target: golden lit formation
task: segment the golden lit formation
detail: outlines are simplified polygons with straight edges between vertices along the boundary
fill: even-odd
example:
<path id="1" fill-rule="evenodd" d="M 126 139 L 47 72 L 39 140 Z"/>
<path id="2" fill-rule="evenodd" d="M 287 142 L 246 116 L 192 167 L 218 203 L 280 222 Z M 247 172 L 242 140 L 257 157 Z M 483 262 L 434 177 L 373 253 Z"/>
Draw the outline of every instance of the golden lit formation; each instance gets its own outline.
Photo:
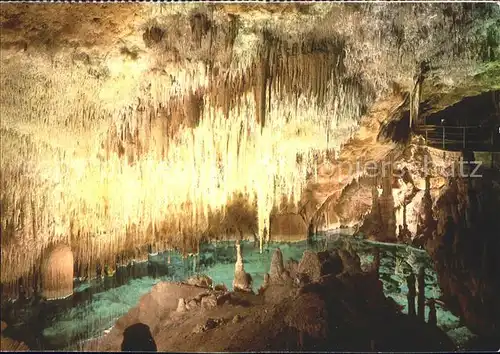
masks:
<path id="1" fill-rule="evenodd" d="M 63 69 L 57 63 L 50 67 L 37 67 L 35 58 L 30 59 L 16 77 L 2 75 L 1 98 L 7 108 L 2 117 L 2 239 L 17 240 L 2 247 L 2 281 L 12 280 L 35 266 L 47 244 L 63 242 L 71 245 L 77 261 L 89 264 L 112 262 L 116 254 L 143 244 L 153 244 L 159 246 L 191 247 L 207 232 L 211 215 L 224 212 L 226 205 L 236 196 L 242 196 L 257 208 L 259 245 L 269 236 L 270 211 L 285 198 L 296 203 L 300 200 L 308 173 L 315 175 L 316 164 L 312 154 L 329 149 L 337 151 L 355 129 L 362 107 L 359 89 L 336 71 L 329 74 L 325 65 L 313 66 L 319 57 L 298 52 L 288 58 L 276 56 L 263 76 L 259 64 L 247 80 L 249 84 L 236 83 L 236 91 L 201 66 L 170 68 L 173 74 L 169 76 L 152 74 L 145 60 L 136 62 L 110 60 L 104 81 L 84 67 L 73 66 L 69 77 L 57 74 Z M 33 252 L 17 253 L 20 246 Z M 19 68 L 20 62 L 13 58 L 11 62 Z M 304 88 L 292 94 L 294 87 Z"/>

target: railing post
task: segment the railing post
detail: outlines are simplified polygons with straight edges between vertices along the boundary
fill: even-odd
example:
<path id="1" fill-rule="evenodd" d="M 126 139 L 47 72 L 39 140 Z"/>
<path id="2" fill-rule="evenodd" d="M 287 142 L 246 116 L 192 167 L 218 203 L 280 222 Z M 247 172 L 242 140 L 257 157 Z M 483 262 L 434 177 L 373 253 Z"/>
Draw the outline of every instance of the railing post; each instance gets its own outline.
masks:
<path id="1" fill-rule="evenodd" d="M 445 150 L 445 128 L 446 127 L 442 126 L 443 130 L 442 142 L 443 150 Z"/>
<path id="2" fill-rule="evenodd" d="M 467 128 L 463 127 L 463 147 L 465 150 L 466 146 L 465 137 L 466 133 L 466 129 Z"/>

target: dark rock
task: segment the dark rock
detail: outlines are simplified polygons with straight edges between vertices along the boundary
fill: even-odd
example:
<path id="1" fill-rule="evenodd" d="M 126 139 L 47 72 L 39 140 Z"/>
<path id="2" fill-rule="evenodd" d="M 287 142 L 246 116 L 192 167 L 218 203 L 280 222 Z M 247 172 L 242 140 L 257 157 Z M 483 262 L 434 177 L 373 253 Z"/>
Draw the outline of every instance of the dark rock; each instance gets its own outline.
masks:
<path id="1" fill-rule="evenodd" d="M 216 286 L 215 284 L 214 290 L 216 291 L 220 291 L 227 292 L 228 290 L 225 284 L 217 284 Z"/>
<path id="2" fill-rule="evenodd" d="M 224 292 L 226 293 L 221 294 L 216 297 L 217 299 L 217 305 L 220 306 L 229 301 L 230 301 L 231 297 L 231 293 L 227 292 Z"/>
<path id="3" fill-rule="evenodd" d="M 344 271 L 350 274 L 354 274 L 361 273 L 362 271 L 361 266 L 361 262 L 359 257 L 355 252 L 351 252 L 343 249 L 338 249 L 337 251 L 340 258 L 342 262 L 344 269 Z"/>
<path id="4" fill-rule="evenodd" d="M 336 251 L 328 252 L 318 252 L 318 256 L 322 265 L 321 271 L 322 275 L 336 275 L 342 272 L 344 268 L 342 260 L 339 255 Z"/>
<path id="5" fill-rule="evenodd" d="M 300 277 L 296 276 L 296 279 L 300 279 L 300 281 L 307 282 L 307 278 L 311 282 L 317 282 L 322 276 L 329 275 L 335 275 L 341 273 L 344 268 L 343 261 L 337 252 L 329 252 L 325 251 L 316 253 L 309 251 L 305 251 L 303 257 L 298 266 L 298 273 L 302 274 Z M 360 266 L 359 268 L 361 272 Z"/>
<path id="6" fill-rule="evenodd" d="M 215 328 L 225 323 L 224 319 L 218 319 L 208 318 L 204 324 L 199 324 L 194 328 L 193 333 L 202 333 Z"/>
<path id="7" fill-rule="evenodd" d="M 137 323 L 132 325 L 125 329 L 123 333 L 123 341 L 121 347 L 121 351 L 142 352 L 156 352 L 157 348 L 156 343 L 151 333 L 149 326 L 142 323 Z"/>
<path id="8" fill-rule="evenodd" d="M 311 251 L 305 250 L 302 258 L 298 266 L 298 273 L 307 275 L 310 281 L 318 281 L 321 276 L 321 264 L 317 253 Z"/>
<path id="9" fill-rule="evenodd" d="M 449 184 L 437 201 L 434 209 L 438 223 L 435 238 L 426 244 L 426 248 L 433 259 L 444 301 L 452 312 L 463 319 L 466 326 L 483 338 L 500 337 L 500 258 L 497 253 L 500 248 L 500 219 L 497 212 L 500 208 L 499 189 L 500 175 L 496 169 L 480 168 L 476 173 L 481 174 L 483 178 L 463 178 L 459 177 L 450 179 Z"/>
<path id="10" fill-rule="evenodd" d="M 155 44 L 160 43 L 163 38 L 165 34 L 165 31 L 157 27 L 153 27 L 146 29 L 146 30 L 143 34 L 143 38 L 144 42 L 148 48 L 149 48 Z"/>

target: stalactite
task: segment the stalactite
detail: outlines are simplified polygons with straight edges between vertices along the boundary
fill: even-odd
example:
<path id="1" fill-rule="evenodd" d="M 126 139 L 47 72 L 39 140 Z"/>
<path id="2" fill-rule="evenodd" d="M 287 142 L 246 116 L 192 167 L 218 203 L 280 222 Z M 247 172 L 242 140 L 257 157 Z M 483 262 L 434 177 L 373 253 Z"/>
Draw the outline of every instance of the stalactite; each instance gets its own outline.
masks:
<path id="1" fill-rule="evenodd" d="M 340 53 L 318 53 L 315 46 L 304 46 L 270 39 L 252 67 L 245 67 L 235 76 L 213 65 L 183 64 L 182 68 L 170 67 L 172 81 L 165 75 L 152 75 L 136 70 L 130 82 L 117 81 L 116 86 L 106 86 L 81 72 L 70 78 L 58 78 L 56 69 L 49 75 L 59 81 L 46 88 L 44 82 L 32 86 L 34 70 L 21 71 L 16 90 L 27 91 L 23 97 L 2 90 L 2 101 L 10 106 L 1 122 L 2 145 L 10 148 L 2 150 L 1 179 L 2 223 L 2 283 L 11 281 L 33 268 L 47 243 L 67 242 L 72 245 L 76 261 L 93 273 L 97 262 L 111 263 L 117 254 L 123 254 L 123 263 L 134 257 L 135 245 L 162 241 L 171 246 L 189 248 L 208 230 L 210 213 L 225 213 L 229 199 L 240 193 L 257 208 L 258 224 L 256 232 L 262 241 L 265 234 L 269 237 L 271 210 L 284 195 L 296 203 L 306 183 L 307 172 L 316 172 L 313 150 L 336 149 L 350 136 L 350 126 L 355 125 L 360 116 L 364 98 L 357 87 L 344 79 L 343 73 L 333 74 Z M 32 253 L 20 253 L 16 250 L 34 245 Z M 78 87 L 76 91 L 66 92 L 68 87 Z M 258 94 L 252 97 L 252 89 L 256 86 Z M 110 101 L 101 102 L 106 93 Z M 297 162 L 298 154 L 305 157 Z"/>

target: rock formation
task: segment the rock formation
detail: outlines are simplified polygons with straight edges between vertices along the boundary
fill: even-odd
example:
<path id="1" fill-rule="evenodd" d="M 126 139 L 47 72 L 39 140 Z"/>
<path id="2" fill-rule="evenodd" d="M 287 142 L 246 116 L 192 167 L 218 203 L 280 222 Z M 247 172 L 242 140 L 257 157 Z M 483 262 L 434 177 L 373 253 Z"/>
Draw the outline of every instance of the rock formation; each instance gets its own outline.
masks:
<path id="1" fill-rule="evenodd" d="M 239 290 L 247 292 L 252 292 L 252 279 L 250 274 L 246 273 L 244 269 L 242 253 L 241 246 L 237 240 L 236 245 L 236 253 L 237 257 L 235 265 L 234 277 L 233 282 L 233 290 Z"/>
<path id="2" fill-rule="evenodd" d="M 413 317 L 416 316 L 415 303 L 416 292 L 415 285 L 415 277 L 413 273 L 409 273 L 411 274 L 406 277 L 408 290 L 407 296 L 408 306 L 408 315 Z"/>
<path id="3" fill-rule="evenodd" d="M 142 323 L 137 323 L 130 326 L 124 331 L 123 336 L 123 341 L 121 347 L 121 351 L 126 352 L 157 352 L 157 346 L 155 341 L 151 333 L 149 326 Z"/>
<path id="4" fill-rule="evenodd" d="M 185 300 L 183 298 L 179 298 L 177 307 L 176 311 L 180 313 L 186 312 L 187 311 L 186 304 Z"/>
<path id="5" fill-rule="evenodd" d="M 395 211 L 395 206 L 392 189 L 393 177 L 392 157 L 381 163 L 381 167 L 376 170 L 377 172 L 372 171 L 369 173 L 376 173 L 376 177 L 372 178 L 373 184 L 371 188 L 372 194 L 372 207 L 370 212 L 364 220 L 363 224 L 359 230 L 364 233 L 369 237 L 381 241 L 385 241 L 392 242 L 397 241 L 397 231 Z M 382 180 L 382 193 L 380 196 L 376 185 L 378 180 Z"/>
<path id="6" fill-rule="evenodd" d="M 271 264 L 269 274 L 269 279 L 270 283 L 281 283 L 283 280 L 285 269 L 283 261 L 283 256 L 280 249 L 276 248 L 274 252 L 271 260 Z"/>
<path id="7" fill-rule="evenodd" d="M 383 173 L 382 178 L 382 195 L 378 199 L 382 228 L 377 238 L 381 240 L 392 241 L 392 242 L 396 241 L 396 230 L 395 207 L 392 189 L 393 175 L 392 158 L 387 166 L 387 167 L 382 169 Z"/>
<path id="8" fill-rule="evenodd" d="M 290 351 L 367 351 L 373 349 L 380 351 L 431 350 L 454 350 L 453 346 L 444 333 L 435 326 L 428 326 L 414 318 L 401 314 L 394 301 L 384 296 L 382 283 L 372 275 L 363 272 L 352 274 L 323 267 L 323 274 L 318 281 L 307 284 L 298 289 L 292 285 L 270 284 L 263 297 L 245 292 L 233 292 L 222 295 L 224 301 L 218 299 L 217 304 L 200 311 L 196 309 L 185 312 L 181 316 L 175 315 L 177 299 L 182 298 L 189 302 L 217 297 L 217 292 L 184 284 L 158 283 L 150 293 L 142 297 L 137 307 L 118 320 L 116 326 L 103 338 L 86 344 L 86 348 L 97 351 L 118 350 L 123 338 L 131 323 L 143 323 L 148 326 L 159 351 L 167 350 L 180 352 L 209 351 L 223 352 L 276 351 L 286 349 Z M 272 300 L 268 302 L 267 292 L 278 288 L 296 290 L 277 294 Z M 326 265 L 325 254 L 316 258 Z M 144 334 L 141 340 L 150 339 L 150 335 Z M 190 340 L 185 340 L 187 332 Z"/>
<path id="9" fill-rule="evenodd" d="M 361 263 L 359 255 L 355 251 L 348 249 L 341 248 L 337 250 L 338 255 L 341 261 L 343 271 L 349 274 L 356 274 L 362 272 L 361 267 Z"/>
<path id="10" fill-rule="evenodd" d="M 443 292 L 443 300 L 454 313 L 462 317 L 466 325 L 479 336 L 499 338 L 500 334 L 500 301 L 498 295 L 500 291 L 500 262 L 496 252 L 500 247 L 498 235 L 500 234 L 500 219 L 497 212 L 500 208 L 499 171 L 483 165 L 479 170 L 482 178 L 463 178 L 458 176 L 450 179 L 450 183 L 436 202 L 435 212 L 438 223 L 435 239 L 425 245 L 434 260 L 439 282 Z"/>
<path id="11" fill-rule="evenodd" d="M 335 275 L 339 274 L 346 269 L 342 257 L 338 255 L 344 250 L 338 250 L 318 252 L 314 252 L 306 250 L 303 255 L 303 256 L 298 265 L 297 273 L 306 276 L 308 282 L 315 282 L 319 281 L 321 277 L 328 274 Z"/>
<path id="12" fill-rule="evenodd" d="M 7 328 L 7 324 L 5 322 L 1 321 L 0 340 L 0 351 L 4 352 L 27 351 L 30 349 L 23 343 L 4 336 L 1 332 L 2 332 Z"/>
<path id="13" fill-rule="evenodd" d="M 426 241 L 432 238 L 437 226 L 437 223 L 433 215 L 433 205 L 432 198 L 430 194 L 430 177 L 429 175 L 425 177 L 425 192 L 423 196 L 417 221 L 417 231 L 415 243 L 420 246 L 424 245 Z"/>
<path id="14" fill-rule="evenodd" d="M 213 281 L 209 276 L 202 274 L 196 274 L 187 279 L 185 282 L 187 284 L 200 287 L 208 288 L 212 288 L 213 282 Z"/>
<path id="15" fill-rule="evenodd" d="M 427 323 L 429 323 L 431 325 L 436 326 L 437 324 L 437 316 L 436 303 L 434 299 L 429 299 L 427 302 L 427 303 L 429 307 L 429 313 Z"/>
<path id="16" fill-rule="evenodd" d="M 417 316 L 421 321 L 425 321 L 425 269 L 424 267 L 420 267 L 418 272 L 417 281 L 418 286 L 417 295 Z"/>
<path id="17" fill-rule="evenodd" d="M 42 296 L 48 299 L 55 299 L 64 298 L 73 294 L 74 259 L 72 250 L 67 245 L 57 245 L 50 248 L 46 251 L 41 271 L 42 279 Z"/>
<path id="18" fill-rule="evenodd" d="M 356 160 L 380 161 L 405 140 L 393 133 L 408 132 L 407 111 L 413 122 L 469 96 L 497 89 L 497 11 L 496 5 L 432 4 L 388 7 L 384 4 L 366 4 L 358 7 L 321 3 L 280 6 L 200 4 L 160 7 L 119 5 L 115 7 L 60 4 L 54 7 L 10 3 L 2 7 L 1 76 L 2 126 L 1 197 L 2 255 L 1 283 L 13 283 L 39 269 L 41 256 L 50 243 L 70 243 L 77 262 L 94 271 L 96 263 L 111 264 L 117 254 L 126 254 L 125 264 L 136 256 L 136 248 L 151 244 L 151 253 L 162 247 L 177 248 L 190 253 L 202 239 L 240 235 L 259 238 L 261 248 L 265 239 L 303 235 L 306 228 L 314 231 L 323 225 L 349 225 L 370 210 L 367 198 L 352 198 L 352 207 L 340 211 L 350 198 L 345 186 L 370 194 L 358 180 L 362 174 L 351 170 Z M 383 237 L 394 238 L 391 197 L 385 193 L 381 198 L 383 218 L 388 217 Z M 284 199 L 294 207 L 281 209 Z M 420 101 L 430 107 L 417 109 Z"/>

